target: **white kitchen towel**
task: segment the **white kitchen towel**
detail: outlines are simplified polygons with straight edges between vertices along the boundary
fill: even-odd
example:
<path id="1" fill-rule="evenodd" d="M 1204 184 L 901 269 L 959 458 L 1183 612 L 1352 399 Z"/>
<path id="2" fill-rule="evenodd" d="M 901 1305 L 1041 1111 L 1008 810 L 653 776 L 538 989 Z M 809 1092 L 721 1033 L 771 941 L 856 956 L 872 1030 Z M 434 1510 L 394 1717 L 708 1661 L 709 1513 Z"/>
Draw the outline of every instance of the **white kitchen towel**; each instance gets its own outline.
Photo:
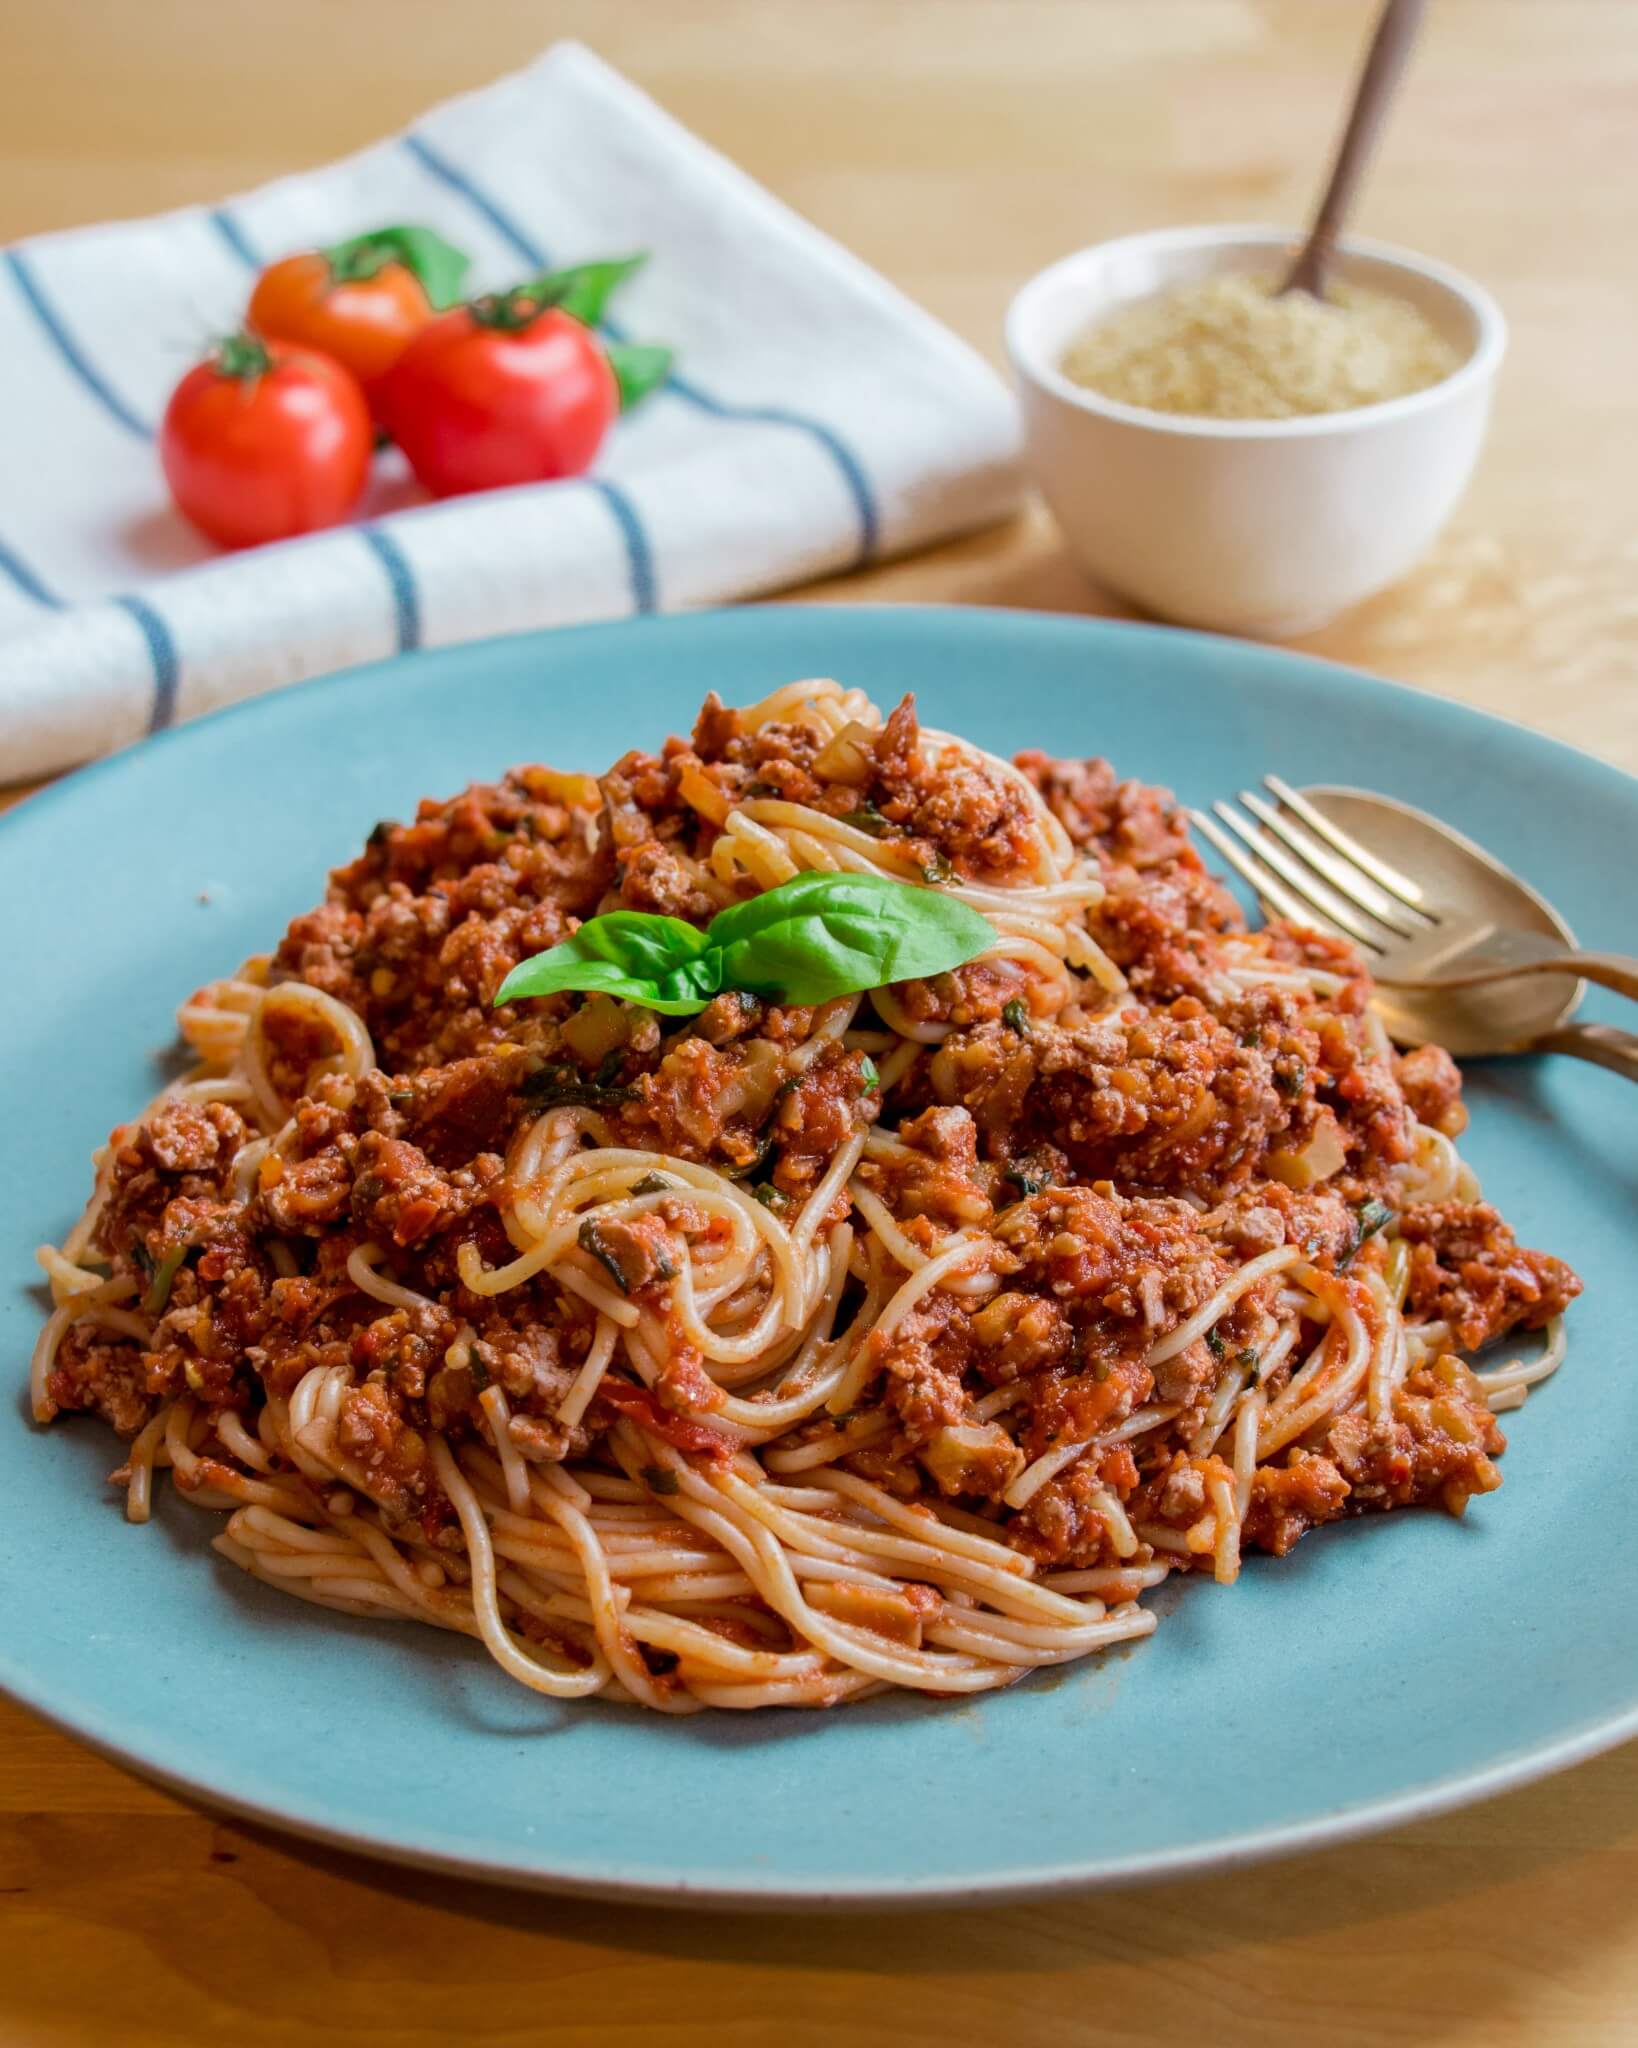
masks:
<path id="1" fill-rule="evenodd" d="M 0 251 L 0 781 L 45 774 L 228 702 L 377 656 L 535 627 L 717 603 L 768 591 L 929 543 L 1001 517 L 1018 502 L 1017 425 L 1011 398 L 980 358 L 871 271 L 782 205 L 581 46 L 560 44 L 522 72 L 436 109 L 408 133 L 225 205 L 43 237 Z M 390 453 L 352 525 L 239 554 L 217 553 L 171 507 L 152 438 L 170 389 L 212 336 L 237 326 L 256 268 L 271 257 L 406 220 L 430 224 L 473 255 L 470 289 L 495 289 L 564 263 L 647 248 L 651 261 L 619 294 L 610 330 L 677 349 L 674 377 L 614 429 L 590 477 L 429 503 Z"/>

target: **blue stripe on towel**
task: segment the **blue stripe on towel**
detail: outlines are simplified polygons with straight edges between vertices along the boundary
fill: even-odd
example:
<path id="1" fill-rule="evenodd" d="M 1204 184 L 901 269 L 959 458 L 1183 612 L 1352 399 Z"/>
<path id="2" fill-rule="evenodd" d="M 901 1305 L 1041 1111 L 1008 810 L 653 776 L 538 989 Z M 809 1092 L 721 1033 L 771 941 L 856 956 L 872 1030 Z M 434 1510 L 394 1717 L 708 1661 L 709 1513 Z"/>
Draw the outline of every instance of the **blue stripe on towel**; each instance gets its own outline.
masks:
<path id="1" fill-rule="evenodd" d="M 149 439 L 149 428 L 99 373 L 52 308 L 19 250 L 4 250 L 2 258 L 20 292 L 62 358 L 81 383 L 118 423 L 138 438 Z M 175 644 L 163 619 L 142 598 L 120 595 L 112 600 L 131 616 L 143 634 L 153 667 L 154 691 L 148 731 L 157 731 L 173 722 L 181 667 Z M 4 566 L 21 588 L 29 585 L 17 573 L 22 565 L 9 556 Z M 24 571 L 44 603 L 56 603 L 32 575 Z"/>
<path id="2" fill-rule="evenodd" d="M 359 537 L 376 557 L 385 573 L 394 605 L 398 651 L 403 652 L 419 648 L 422 643 L 422 621 L 419 594 L 412 568 L 397 540 L 378 525 L 362 525 L 357 530 Z"/>
<path id="3" fill-rule="evenodd" d="M 0 573 L 24 595 L 42 606 L 53 609 L 62 609 L 65 601 L 46 585 L 12 548 L 0 539 Z"/>
<path id="4" fill-rule="evenodd" d="M 654 562 L 647 536 L 635 508 L 626 493 L 608 482 L 595 478 L 586 478 L 589 485 L 602 496 L 624 538 L 630 569 L 634 609 L 639 613 L 651 613 L 657 608 L 657 586 Z"/>
<path id="5" fill-rule="evenodd" d="M 3 251 L 3 260 L 19 291 L 61 357 L 80 382 L 121 426 L 137 437 L 147 439 L 151 434 L 148 426 L 101 375 L 53 309 L 20 251 L 14 248 Z"/>
<path id="6" fill-rule="evenodd" d="M 430 174 L 460 196 L 538 273 L 550 266 L 545 253 L 492 198 L 487 195 L 469 176 L 417 134 L 409 133 L 402 137 L 403 145 Z"/>
<path id="7" fill-rule="evenodd" d="M 832 428 L 810 417 L 781 408 L 731 405 L 703 391 L 698 385 L 673 373 L 665 386 L 710 415 L 745 422 L 787 427 L 810 434 L 832 457 L 854 501 L 860 527 L 860 551 L 855 567 L 863 564 L 875 553 L 879 539 L 879 518 L 872 488 L 855 454 Z M 605 323 L 614 339 L 626 338 L 609 323 Z"/>
<path id="8" fill-rule="evenodd" d="M 129 614 L 143 634 L 153 665 L 155 688 L 148 726 L 149 733 L 156 733 L 174 722 L 180 674 L 180 659 L 169 629 L 161 615 L 140 597 L 122 594 L 111 601 Z"/>
<path id="9" fill-rule="evenodd" d="M 173 723 L 180 675 L 180 660 L 171 632 L 160 615 L 141 598 L 125 594 L 110 600 L 130 615 L 142 633 L 152 665 L 154 690 L 148 725 L 150 734 Z M 56 611 L 66 609 L 67 601 L 48 587 L 10 547 L 0 540 L 0 570 L 17 589 L 43 607 Z"/>
<path id="10" fill-rule="evenodd" d="M 208 216 L 210 223 L 234 255 L 250 268 L 260 270 L 263 261 L 239 224 L 224 206 L 211 210 Z"/>
<path id="11" fill-rule="evenodd" d="M 854 503 L 859 523 L 860 547 L 855 567 L 869 559 L 879 543 L 880 521 L 874 494 L 861 462 L 834 429 L 809 416 L 782 408 L 737 405 L 711 395 L 691 380 L 673 374 L 664 388 L 709 415 L 743 423 L 785 427 L 809 435 L 834 462 Z M 465 172 L 420 136 L 411 133 L 403 138 L 404 146 L 430 174 L 463 198 L 537 272 L 550 268 L 550 257 L 507 212 Z M 613 321 L 603 321 L 604 330 L 616 341 L 629 338 Z"/>
<path id="12" fill-rule="evenodd" d="M 139 627 L 150 656 L 154 677 L 154 695 L 148 730 L 157 731 L 173 722 L 181 662 L 171 632 L 162 617 L 144 599 L 131 595 L 119 595 L 109 601 L 126 611 Z M 0 571 L 23 593 L 43 607 L 59 611 L 67 608 L 67 601 L 48 587 L 10 547 L 0 540 Z"/>

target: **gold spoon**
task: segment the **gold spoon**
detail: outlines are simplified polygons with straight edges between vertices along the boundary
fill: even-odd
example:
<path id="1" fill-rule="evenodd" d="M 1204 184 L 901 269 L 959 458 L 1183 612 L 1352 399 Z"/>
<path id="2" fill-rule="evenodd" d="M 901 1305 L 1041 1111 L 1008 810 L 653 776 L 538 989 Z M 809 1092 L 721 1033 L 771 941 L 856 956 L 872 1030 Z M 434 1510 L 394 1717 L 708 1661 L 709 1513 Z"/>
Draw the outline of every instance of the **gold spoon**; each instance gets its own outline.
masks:
<path id="1" fill-rule="evenodd" d="M 1426 0 L 1386 0 L 1358 81 L 1326 189 L 1305 242 L 1276 296 L 1300 289 L 1321 299 L 1337 236 L 1351 204 L 1425 10 Z"/>
<path id="2" fill-rule="evenodd" d="M 1436 904 L 1488 920 L 1499 934 L 1515 935 L 1511 961 L 1475 972 L 1398 980 L 1393 959 L 1385 963 L 1376 1003 L 1391 1036 L 1404 1045 L 1433 1041 L 1464 1057 L 1510 1052 L 1556 1052 L 1593 1061 L 1638 1080 L 1638 1035 L 1610 1026 L 1571 1021 L 1585 991 L 1576 971 L 1598 968 L 1598 979 L 1631 994 L 1631 961 L 1579 952 L 1573 931 L 1558 910 L 1499 861 L 1435 817 L 1375 793 L 1328 788 L 1307 790 L 1309 802 L 1334 824 L 1395 868 L 1416 877 Z"/>

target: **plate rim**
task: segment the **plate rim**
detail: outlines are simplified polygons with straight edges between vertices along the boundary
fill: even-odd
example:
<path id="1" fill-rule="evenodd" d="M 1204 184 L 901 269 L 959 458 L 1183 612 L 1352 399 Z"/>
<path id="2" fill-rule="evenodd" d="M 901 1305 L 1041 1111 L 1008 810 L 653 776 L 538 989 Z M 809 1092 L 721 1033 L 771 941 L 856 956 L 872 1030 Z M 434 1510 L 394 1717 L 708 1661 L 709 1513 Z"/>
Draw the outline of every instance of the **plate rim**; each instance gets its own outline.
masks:
<path id="1" fill-rule="evenodd" d="M 626 628 L 642 634 L 688 630 L 697 625 L 798 614 L 843 618 L 917 617 L 945 621 L 1020 622 L 1125 639 L 1148 639 L 1255 656 L 1283 669 L 1324 670 L 1329 688 L 1359 684 L 1494 729 L 1521 735 L 1616 784 L 1638 787 L 1638 777 L 1579 744 L 1432 688 L 1387 677 L 1327 655 L 1263 641 L 1154 621 L 996 605 L 951 603 L 764 601 L 519 630 L 433 647 L 406 649 L 255 693 L 130 740 L 110 752 L 64 770 L 0 811 L 0 837 L 133 759 L 188 743 L 191 734 L 262 713 L 271 705 L 305 700 L 397 667 L 455 665 L 463 656 L 510 645 L 543 644 Z"/>
<path id="2" fill-rule="evenodd" d="M 1020 1903 L 1220 1875 L 1305 1853 L 1318 1852 L 1443 1815 L 1529 1785 L 1605 1753 L 1638 1733 L 1638 1705 L 1589 1723 L 1555 1743 L 1526 1750 L 1475 1772 L 1452 1772 L 1384 1799 L 1361 1801 L 1313 1819 L 1228 1835 L 1157 1854 L 1040 1866 L 1007 1875 L 888 1884 L 780 1877 L 770 1887 L 608 1874 L 608 1870 L 542 1869 L 506 1851 L 429 1847 L 378 1827 L 373 1834 L 221 1790 L 200 1776 L 150 1760 L 100 1728 L 30 1696 L 13 1681 L 11 1660 L 0 1650 L 0 1694 L 150 1783 L 155 1783 L 183 1800 L 370 1860 L 537 1894 L 705 1911 L 778 1912 L 799 1907 L 842 1915 L 886 1908 L 910 1912 L 932 1908 Z"/>
<path id="3" fill-rule="evenodd" d="M 0 1693 L 100 1754 L 185 1800 L 350 1854 L 536 1893 L 684 1908 L 777 1911 L 801 1906 L 839 1912 L 1016 1902 L 1224 1873 L 1281 1857 L 1334 1847 L 1517 1789 L 1603 1753 L 1638 1734 L 1638 1700 L 1478 1768 L 1453 1770 L 1385 1796 L 1344 1804 L 1306 1819 L 1225 1834 L 1163 1851 L 1045 1864 L 1004 1873 L 904 1882 L 782 1875 L 766 1887 L 570 1864 L 554 1851 L 552 1870 L 504 1844 L 481 1847 L 425 1825 L 413 1833 L 399 1821 L 328 1821 L 318 1811 L 256 1800 L 220 1782 L 221 1772 L 188 1767 L 160 1735 L 136 1746 L 118 1731 L 111 1708 L 31 1674 L 10 1646 L 0 1643 Z M 951 604 L 769 602 L 494 635 L 450 646 L 401 652 L 249 697 L 130 743 L 59 777 L 0 815 L 0 846 L 14 844 L 17 831 L 143 755 L 193 745 L 224 722 L 266 715 L 269 707 L 397 670 L 453 668 L 478 651 L 606 636 L 620 626 L 663 637 L 730 620 L 767 621 L 794 613 L 876 623 L 888 616 L 946 627 L 973 622 L 1121 639 L 1254 656 L 1294 677 L 1300 670 L 1329 690 L 1385 692 L 1462 724 L 1500 730 L 1567 758 L 1564 766 L 1638 802 L 1638 778 L 1584 748 L 1488 710 L 1318 654 L 1145 622 L 999 606 Z"/>

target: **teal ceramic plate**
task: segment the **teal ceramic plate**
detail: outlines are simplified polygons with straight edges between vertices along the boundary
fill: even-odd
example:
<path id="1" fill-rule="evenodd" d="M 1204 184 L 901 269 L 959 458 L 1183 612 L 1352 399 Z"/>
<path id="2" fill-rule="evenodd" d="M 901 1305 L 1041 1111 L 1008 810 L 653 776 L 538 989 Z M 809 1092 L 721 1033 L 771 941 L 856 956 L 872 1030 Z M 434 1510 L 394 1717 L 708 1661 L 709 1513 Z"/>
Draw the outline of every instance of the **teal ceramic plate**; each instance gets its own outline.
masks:
<path id="1" fill-rule="evenodd" d="M 145 1530 L 127 1527 L 106 1478 L 116 1446 L 89 1421 L 32 1430 L 19 1392 L 0 1419 L 0 1681 L 15 1697 L 129 1764 L 208 1802 L 354 1848 L 506 1881 L 657 1900 L 763 1903 L 971 1900 L 1222 1866 L 1431 1813 L 1570 1763 L 1638 1730 L 1638 1548 L 1623 1535 L 1638 1417 L 1638 1094 L 1608 1072 L 1540 1061 L 1474 1073 L 1468 1155 L 1525 1240 L 1567 1252 L 1586 1278 L 1565 1368 L 1506 1424 L 1505 1486 L 1456 1522 L 1430 1512 L 1363 1521 L 1311 1537 L 1286 1561 L 1254 1560 L 1236 1588 L 1169 1587 L 1150 1641 L 968 1702 L 899 1697 L 832 1712 L 668 1719 L 529 1696 L 457 1638 L 322 1614 L 252 1582 L 207 1549 L 216 1518 L 171 1502 Z M 523 759 L 590 768 L 688 723 L 708 687 L 742 701 L 794 676 L 833 673 L 885 703 L 914 688 L 929 720 L 997 748 L 1099 753 L 1200 803 L 1262 773 L 1362 784 L 1442 814 L 1531 878 L 1594 946 L 1631 948 L 1630 891 L 1610 870 L 1611 849 L 1638 845 L 1638 784 L 1587 757 L 1461 708 L 1307 659 L 1160 629 L 974 611 L 777 608 L 581 629 L 398 660 L 197 722 L 67 780 L 0 825 L 4 975 L 0 993 L 0 1336 L 18 1389 L 40 1311 L 31 1253 L 78 1213 L 92 1146 L 151 1091 L 178 997 L 272 940 L 379 818 Z"/>

